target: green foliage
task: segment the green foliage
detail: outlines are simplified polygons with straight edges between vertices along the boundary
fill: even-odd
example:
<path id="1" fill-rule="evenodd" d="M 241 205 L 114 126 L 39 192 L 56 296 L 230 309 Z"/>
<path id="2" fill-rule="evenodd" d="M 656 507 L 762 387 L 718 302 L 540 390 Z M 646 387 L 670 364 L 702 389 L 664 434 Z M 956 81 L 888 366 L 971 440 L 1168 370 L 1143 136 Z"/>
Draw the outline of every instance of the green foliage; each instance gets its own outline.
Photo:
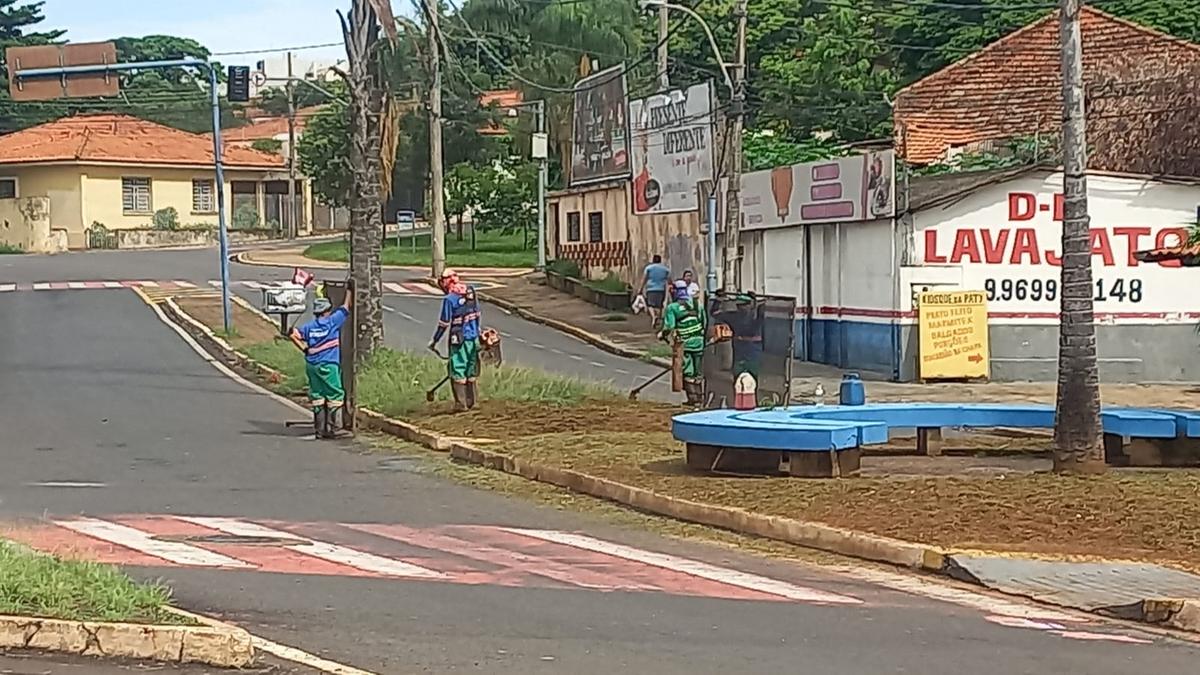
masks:
<path id="1" fill-rule="evenodd" d="M 497 229 L 506 234 L 516 232 L 528 232 L 537 226 L 536 196 L 538 171 L 536 163 L 510 156 L 506 161 L 493 164 L 480 171 L 480 199 L 475 212 L 474 225 L 481 230 Z"/>
<path id="2" fill-rule="evenodd" d="M 446 198 L 445 207 L 448 215 L 461 215 L 472 209 L 478 208 L 482 201 L 483 183 L 483 173 L 472 164 L 468 162 L 461 162 L 451 167 L 446 173 L 444 179 L 446 190 Z"/>
<path id="3" fill-rule="evenodd" d="M 9 255 L 22 254 L 24 253 L 23 249 L 19 246 L 14 245 L 2 242 L 0 242 L 0 255 Z"/>
<path id="4" fill-rule="evenodd" d="M 346 103 L 336 99 L 329 106 L 318 113 L 308 121 L 304 134 L 297 144 L 296 152 L 301 170 L 312 180 L 312 188 L 324 204 L 339 207 L 348 206 L 352 183 L 352 173 L 349 161 L 350 145 L 349 109 Z"/>
<path id="5" fill-rule="evenodd" d="M 845 146 L 840 146 L 830 140 L 823 140 L 811 137 L 798 142 L 789 139 L 771 130 L 764 130 L 746 134 L 743 145 L 745 166 L 746 170 L 752 171 L 813 161 L 846 155 Z"/>
<path id="6" fill-rule="evenodd" d="M 282 87 L 269 87 L 260 91 L 257 107 L 270 115 L 279 116 L 287 115 L 289 111 L 286 88 Z M 296 109 L 300 109 L 325 104 L 330 101 L 330 97 L 316 88 L 302 82 L 297 82 L 294 92 Z M 332 83 L 320 82 L 319 86 L 323 89 L 332 91 L 331 86 L 337 86 Z"/>
<path id="7" fill-rule="evenodd" d="M 596 280 L 585 280 L 584 285 L 599 291 L 610 293 L 621 293 L 629 291 L 629 286 L 613 272 L 609 270 L 604 278 Z"/>
<path id="8" fill-rule="evenodd" d="M 546 270 L 564 277 L 577 279 L 582 276 L 581 268 L 578 263 L 572 260 L 564 259 L 558 259 L 547 262 Z"/>
<path id="9" fill-rule="evenodd" d="M 255 205 L 248 203 L 243 203 L 234 210 L 232 218 L 232 228 L 237 229 L 255 229 L 261 227 L 261 221 L 260 216 Z"/>
<path id="10" fill-rule="evenodd" d="M 179 218 L 177 210 L 173 207 L 166 207 L 155 212 L 152 221 L 152 226 L 157 230 L 177 230 L 180 226 Z"/>
<path id="11" fill-rule="evenodd" d="M 69 620 L 134 622 L 139 623 L 180 623 L 180 618 L 167 611 L 171 591 L 162 585 L 137 583 L 114 566 L 90 562 L 65 560 L 25 550 L 0 539 L 0 614 L 33 616 Z"/>
<path id="12" fill-rule="evenodd" d="M 447 264 L 453 267 L 499 267 L 522 268 L 534 266 L 537 252 L 524 246 L 523 232 L 506 233 L 500 230 L 488 230 L 477 233 L 474 250 L 469 241 L 460 241 L 448 237 L 445 248 Z M 426 234 L 417 234 L 414 250 L 412 237 L 402 237 L 398 246 L 395 237 L 390 237 L 384 244 L 381 257 L 383 265 L 416 266 L 426 267 L 431 263 L 430 236 Z M 305 249 L 304 255 L 315 260 L 345 263 L 348 259 L 348 246 L 343 240 L 314 244 Z"/>
<path id="13" fill-rule="evenodd" d="M 973 171 L 995 170 L 1013 167 L 1026 166 L 1037 163 L 1057 163 L 1057 137 L 1020 137 L 1008 140 L 999 150 L 964 153 L 947 162 L 914 168 L 913 174 L 924 176 Z"/>
<path id="14" fill-rule="evenodd" d="M 251 147 L 256 150 L 274 154 L 278 154 L 281 152 L 283 145 L 283 141 L 276 139 L 258 139 L 252 142 Z"/>

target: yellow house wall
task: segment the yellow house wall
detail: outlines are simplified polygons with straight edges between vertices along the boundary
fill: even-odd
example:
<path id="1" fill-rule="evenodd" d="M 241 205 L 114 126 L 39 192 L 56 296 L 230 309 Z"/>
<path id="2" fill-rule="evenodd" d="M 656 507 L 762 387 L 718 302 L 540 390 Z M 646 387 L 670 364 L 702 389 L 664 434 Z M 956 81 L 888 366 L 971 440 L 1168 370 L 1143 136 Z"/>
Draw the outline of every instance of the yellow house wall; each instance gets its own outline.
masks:
<path id="1" fill-rule="evenodd" d="M 79 174 L 74 167 L 48 167 L 8 167 L 0 168 L 0 177 L 15 177 L 18 181 L 18 198 L 33 197 L 48 197 L 50 201 L 50 218 L 49 229 L 54 230 L 66 230 L 68 246 L 75 247 L 83 245 L 83 235 Z"/>
<path id="2" fill-rule="evenodd" d="M 83 216 L 88 226 L 98 221 L 110 229 L 148 227 L 152 225 L 153 212 L 172 206 L 178 211 L 181 225 L 202 225 L 217 226 L 217 213 L 200 213 L 192 211 L 192 180 L 212 180 L 213 172 L 200 169 L 179 169 L 93 166 L 80 168 L 84 195 Z M 124 213 L 122 202 L 122 177 L 146 177 L 151 179 L 151 211 L 143 214 Z M 230 170 L 225 172 L 226 218 L 231 219 L 231 200 L 230 183 L 234 181 L 262 181 L 267 179 L 267 173 Z"/>

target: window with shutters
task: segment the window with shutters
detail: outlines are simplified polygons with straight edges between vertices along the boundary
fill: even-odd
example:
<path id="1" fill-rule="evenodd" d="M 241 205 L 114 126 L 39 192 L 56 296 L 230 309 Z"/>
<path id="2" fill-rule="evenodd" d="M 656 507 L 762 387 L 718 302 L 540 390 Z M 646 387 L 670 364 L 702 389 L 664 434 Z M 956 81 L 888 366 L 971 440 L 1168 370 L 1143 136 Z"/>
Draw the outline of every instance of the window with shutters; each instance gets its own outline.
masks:
<path id="1" fill-rule="evenodd" d="M 567 242 L 577 242 L 581 241 L 581 213 L 576 211 L 567 213 Z"/>
<path id="2" fill-rule="evenodd" d="M 588 215 L 588 221 L 589 233 L 588 242 L 595 243 L 603 241 L 603 212 L 590 212 Z"/>
<path id="3" fill-rule="evenodd" d="M 151 179 L 146 177 L 122 177 L 122 202 L 124 214 L 152 214 Z"/>
<path id="4" fill-rule="evenodd" d="M 192 181 L 193 200 L 192 207 L 192 212 L 199 214 L 207 214 L 216 212 L 214 181 L 210 179 L 197 179 Z"/>

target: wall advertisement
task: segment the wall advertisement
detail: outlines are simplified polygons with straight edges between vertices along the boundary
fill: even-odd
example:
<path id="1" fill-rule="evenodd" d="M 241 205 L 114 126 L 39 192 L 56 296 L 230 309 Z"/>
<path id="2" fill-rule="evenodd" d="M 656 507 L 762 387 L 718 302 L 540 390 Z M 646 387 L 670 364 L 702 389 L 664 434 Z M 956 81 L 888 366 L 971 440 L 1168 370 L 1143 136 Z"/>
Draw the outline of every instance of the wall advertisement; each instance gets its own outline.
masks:
<path id="1" fill-rule="evenodd" d="M 977 378 L 988 378 L 990 365 L 987 303 L 985 294 L 977 291 L 963 291 L 943 292 L 921 292 L 918 302 L 919 358 L 919 375 L 923 380 Z"/>
<path id="2" fill-rule="evenodd" d="M 580 80 L 575 84 L 573 108 L 570 185 L 576 185 L 629 176 L 630 171 L 629 127 L 625 69 L 623 65 L 618 65 Z"/>
<path id="3" fill-rule="evenodd" d="M 1061 302 L 1062 176 L 1056 173 L 1045 177 L 1025 177 L 970 194 L 957 204 L 916 214 L 915 255 L 922 266 L 960 268 L 962 288 L 983 289 L 993 318 L 1010 322 L 1057 321 Z M 1193 290 L 1200 284 L 1200 268 L 1181 268 L 1179 262 L 1141 263 L 1133 256 L 1137 251 L 1176 245 L 1187 238 L 1189 224 L 1195 221 L 1200 200 L 1200 186 L 1170 185 L 1139 179 L 1091 176 L 1089 180 L 1090 241 L 1092 261 L 1094 311 L 1099 322 L 1152 323 L 1194 323 L 1200 316 L 1200 299 Z"/>
<path id="4" fill-rule="evenodd" d="M 698 208 L 698 183 L 713 179 L 713 121 L 710 84 L 702 83 L 683 90 L 674 90 L 629 102 L 632 143 L 633 177 L 631 184 L 632 207 L 635 214 L 693 211 Z"/>
<path id="5" fill-rule="evenodd" d="M 865 221 L 892 217 L 895 211 L 894 200 L 895 157 L 893 151 L 889 150 L 751 172 L 743 176 L 741 190 L 742 228 L 749 230 L 821 223 Z"/>

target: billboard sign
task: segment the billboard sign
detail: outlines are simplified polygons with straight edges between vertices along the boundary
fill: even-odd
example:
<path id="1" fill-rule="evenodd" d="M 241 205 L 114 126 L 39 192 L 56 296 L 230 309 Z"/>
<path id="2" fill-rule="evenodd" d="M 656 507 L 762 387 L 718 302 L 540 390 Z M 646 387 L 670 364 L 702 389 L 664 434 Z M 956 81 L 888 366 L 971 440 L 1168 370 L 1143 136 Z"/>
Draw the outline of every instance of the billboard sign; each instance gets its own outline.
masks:
<path id="1" fill-rule="evenodd" d="M 631 185 L 633 212 L 637 214 L 694 211 L 698 206 L 697 184 L 713 178 L 713 126 L 711 88 L 706 82 L 683 90 L 673 90 L 629 102 L 629 113 L 632 135 L 633 180 Z"/>
<path id="2" fill-rule="evenodd" d="M 824 223 L 866 221 L 892 217 L 895 212 L 894 204 L 895 160 L 894 151 L 886 150 L 847 157 L 824 160 L 748 173 L 743 176 L 741 190 L 742 228 L 748 230 Z"/>
<path id="3" fill-rule="evenodd" d="M 574 89 L 570 184 L 575 185 L 628 176 L 630 172 L 629 141 L 629 128 L 625 68 L 621 65 L 600 72 L 578 81 Z"/>

